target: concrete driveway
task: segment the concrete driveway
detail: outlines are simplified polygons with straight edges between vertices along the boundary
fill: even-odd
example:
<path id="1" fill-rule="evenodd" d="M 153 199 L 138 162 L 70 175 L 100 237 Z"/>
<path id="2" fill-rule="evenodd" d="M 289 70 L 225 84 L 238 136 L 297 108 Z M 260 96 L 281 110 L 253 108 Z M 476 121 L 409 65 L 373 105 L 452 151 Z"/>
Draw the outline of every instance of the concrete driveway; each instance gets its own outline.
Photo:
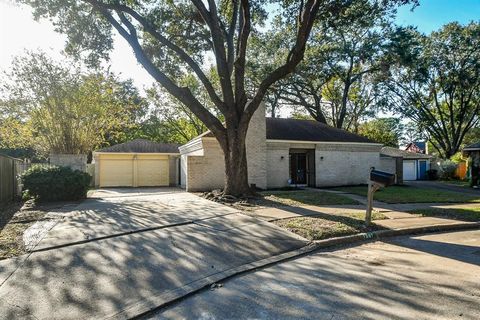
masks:
<path id="1" fill-rule="evenodd" d="M 386 242 L 377 242 L 326 252 L 314 254 L 270 267 L 238 277 L 224 283 L 222 287 L 198 293 L 160 312 L 142 318 L 151 320 L 162 319 L 433 319 L 480 319 L 480 230 L 393 238 Z"/>
<path id="2" fill-rule="evenodd" d="M 0 279 L 5 279 L 0 286 L 0 319 L 100 319 L 114 316 L 140 302 L 155 305 L 159 297 L 211 276 L 242 265 L 302 247 L 305 243 L 303 239 L 273 225 L 242 214 L 236 210 L 204 199 L 177 189 L 112 189 L 97 191 L 88 199 L 69 211 L 60 213 L 63 217 L 40 242 L 32 253 L 0 264 Z"/>
<path id="3" fill-rule="evenodd" d="M 215 217 L 219 217 L 239 212 L 230 207 L 211 202 L 177 188 L 113 188 L 109 189 L 100 189 L 91 193 L 88 198 L 70 211 L 64 211 L 58 214 L 63 218 L 36 247 L 37 250 L 76 242 L 120 235 L 148 229 L 178 225 Z"/>

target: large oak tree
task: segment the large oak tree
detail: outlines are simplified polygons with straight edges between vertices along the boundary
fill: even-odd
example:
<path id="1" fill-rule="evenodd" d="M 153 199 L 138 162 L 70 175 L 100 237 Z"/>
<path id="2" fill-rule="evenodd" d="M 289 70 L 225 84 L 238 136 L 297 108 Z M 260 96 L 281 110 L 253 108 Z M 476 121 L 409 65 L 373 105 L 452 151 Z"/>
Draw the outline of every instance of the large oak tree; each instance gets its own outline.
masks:
<path id="1" fill-rule="evenodd" d="M 130 45 L 138 61 L 159 84 L 191 110 L 211 131 L 218 141 L 224 153 L 226 174 L 225 193 L 238 195 L 250 193 L 248 182 L 245 138 L 250 119 L 259 106 L 270 86 L 293 71 L 303 58 L 307 42 L 319 10 L 326 15 L 338 15 L 355 2 L 354 0 L 308 0 L 294 1 L 204 0 L 178 1 L 156 0 L 145 1 L 119 0 L 70 0 L 21 0 L 33 6 L 35 17 L 46 17 L 52 20 L 59 31 L 68 34 L 67 52 L 86 58 L 92 62 L 108 57 L 108 52 L 112 47 L 112 30 L 118 32 Z M 249 38 L 252 33 L 259 33 L 268 28 L 269 21 L 268 13 L 284 16 L 294 27 L 294 36 L 286 42 L 288 53 L 280 64 L 271 67 L 271 71 L 264 75 L 251 94 L 247 94 L 246 62 L 249 51 Z M 205 107 L 187 86 L 183 86 L 176 81 L 186 72 L 192 72 L 202 84 L 212 103 L 222 116 L 222 120 Z M 405 3 L 409 0 L 371 0 L 380 3 Z"/>

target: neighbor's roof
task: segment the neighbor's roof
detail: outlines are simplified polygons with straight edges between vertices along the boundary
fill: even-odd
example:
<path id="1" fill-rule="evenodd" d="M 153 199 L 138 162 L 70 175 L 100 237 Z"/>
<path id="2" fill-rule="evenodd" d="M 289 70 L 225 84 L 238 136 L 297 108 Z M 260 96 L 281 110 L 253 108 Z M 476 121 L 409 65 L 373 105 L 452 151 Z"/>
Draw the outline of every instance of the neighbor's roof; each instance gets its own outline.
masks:
<path id="1" fill-rule="evenodd" d="M 168 143 L 159 143 L 143 139 L 137 139 L 97 150 L 95 151 L 98 152 L 125 153 L 179 153 L 178 146 L 179 148 L 180 144 Z"/>
<path id="2" fill-rule="evenodd" d="M 478 143 L 472 144 L 467 146 L 462 150 L 464 151 L 473 151 L 480 150 L 480 142 Z"/>
<path id="3" fill-rule="evenodd" d="M 380 152 L 381 156 L 398 157 L 402 157 L 405 159 L 428 159 L 432 158 L 432 156 L 420 153 L 417 153 L 408 151 L 386 146 L 382 148 Z"/>
<path id="4" fill-rule="evenodd" d="M 371 143 L 375 143 L 375 142 L 365 137 L 336 128 L 330 126 L 313 120 L 286 119 L 284 118 L 266 118 L 266 138 L 272 140 L 283 140 L 306 141 L 339 142 Z"/>
<path id="5" fill-rule="evenodd" d="M 415 141 L 410 143 L 407 145 L 407 149 L 411 144 L 412 146 L 412 144 L 416 146 L 420 149 L 424 151 L 426 150 L 426 142 L 422 141 Z"/>

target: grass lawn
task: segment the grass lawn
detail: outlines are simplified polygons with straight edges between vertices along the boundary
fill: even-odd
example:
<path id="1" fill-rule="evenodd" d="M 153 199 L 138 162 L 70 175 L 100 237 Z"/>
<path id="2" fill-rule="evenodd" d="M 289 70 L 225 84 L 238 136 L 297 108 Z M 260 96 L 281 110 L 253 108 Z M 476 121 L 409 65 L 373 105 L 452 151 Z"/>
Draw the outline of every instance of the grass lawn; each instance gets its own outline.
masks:
<path id="1" fill-rule="evenodd" d="M 429 216 L 447 218 L 465 221 L 480 221 L 480 208 L 467 208 L 469 209 L 463 208 L 431 208 L 427 209 L 421 209 L 412 211 L 411 213 L 420 214 L 423 216 Z"/>
<path id="2" fill-rule="evenodd" d="M 273 206 L 286 205 L 290 206 L 313 205 L 340 205 L 359 204 L 356 201 L 341 195 L 325 192 L 306 190 L 294 190 L 290 191 L 267 191 L 261 192 L 262 198 L 259 203 L 260 205 Z"/>
<path id="3" fill-rule="evenodd" d="M 380 201 L 388 203 L 435 203 L 476 202 L 480 202 L 480 196 L 475 196 L 441 190 L 430 188 L 419 188 L 411 186 L 393 186 L 381 189 L 375 192 L 374 199 Z M 333 188 L 336 190 L 342 191 L 367 197 L 368 186 L 352 186 L 350 187 L 343 187 Z"/>
<path id="4" fill-rule="evenodd" d="M 365 214 L 333 215 L 325 214 L 321 214 L 317 216 L 301 217 L 278 220 L 273 222 L 277 225 L 310 240 L 318 240 L 372 231 L 378 230 L 381 228 L 373 224 L 367 228 L 364 223 Z M 372 219 L 377 220 L 386 218 L 380 213 L 372 213 Z"/>

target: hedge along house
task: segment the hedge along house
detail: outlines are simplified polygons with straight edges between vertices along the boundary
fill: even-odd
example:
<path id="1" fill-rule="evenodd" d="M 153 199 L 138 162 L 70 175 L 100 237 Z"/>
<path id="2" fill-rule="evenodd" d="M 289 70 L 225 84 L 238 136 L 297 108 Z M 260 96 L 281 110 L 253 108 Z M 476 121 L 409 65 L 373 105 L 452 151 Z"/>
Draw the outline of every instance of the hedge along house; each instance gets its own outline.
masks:
<path id="1" fill-rule="evenodd" d="M 265 118 L 265 110 L 263 104 L 253 116 L 247 133 L 246 144 L 249 183 L 261 189 L 286 187 L 290 185 L 318 187 L 363 184 L 367 182 L 371 166 L 381 169 L 380 152 L 382 144 L 376 143 L 364 137 L 314 121 L 276 118 Z M 220 146 L 211 132 L 207 131 L 179 148 L 181 156 L 181 171 L 180 176 L 181 186 L 188 191 L 203 191 L 224 187 L 225 171 L 223 152 Z"/>
<path id="2" fill-rule="evenodd" d="M 95 165 L 95 187 L 136 187 L 159 186 L 177 186 L 179 181 L 179 160 L 180 156 L 177 144 L 158 143 L 141 139 L 137 139 L 124 143 L 115 145 L 105 148 L 93 152 L 93 161 Z"/>

